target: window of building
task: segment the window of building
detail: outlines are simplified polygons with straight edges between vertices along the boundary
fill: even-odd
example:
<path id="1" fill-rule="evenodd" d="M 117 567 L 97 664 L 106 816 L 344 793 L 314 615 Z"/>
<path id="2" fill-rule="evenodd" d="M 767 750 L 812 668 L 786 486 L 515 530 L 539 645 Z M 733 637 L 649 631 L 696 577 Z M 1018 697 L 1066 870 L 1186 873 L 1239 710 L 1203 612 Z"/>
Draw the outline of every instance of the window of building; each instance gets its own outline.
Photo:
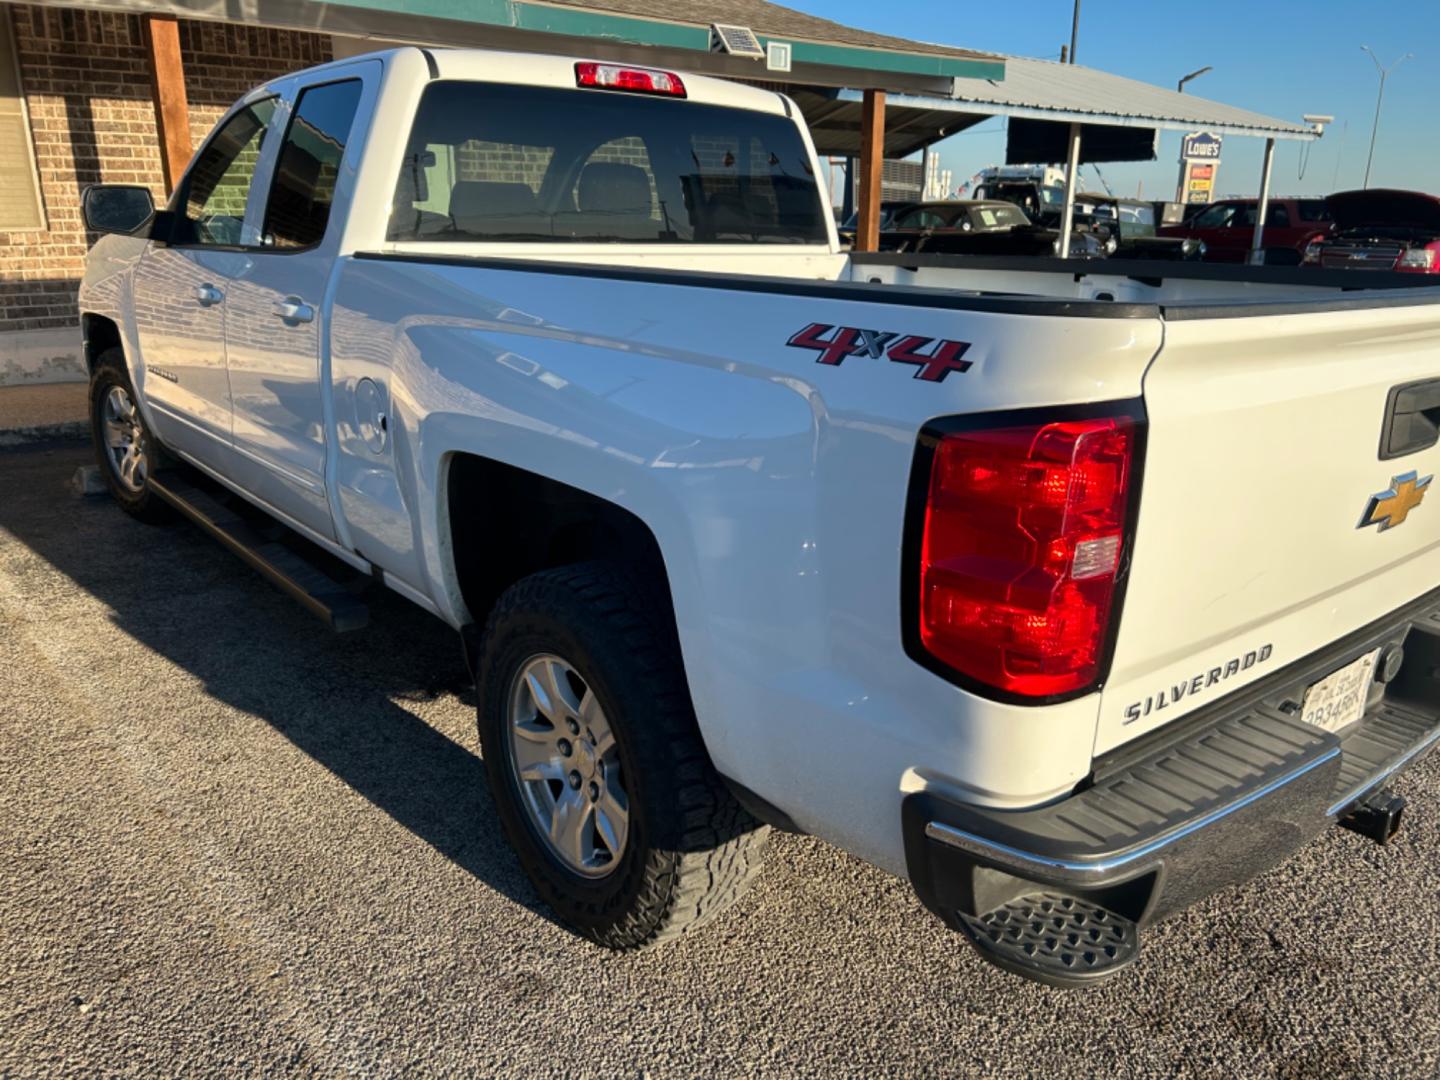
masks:
<path id="1" fill-rule="evenodd" d="M 0 10 L 0 232 L 38 230 L 46 228 L 33 146 L 7 6 Z"/>
<path id="2" fill-rule="evenodd" d="M 362 81 L 353 79 L 308 88 L 301 92 L 278 161 L 266 209 L 262 243 L 277 249 L 307 248 L 320 243 L 325 234 L 345 149 L 361 95 Z"/>

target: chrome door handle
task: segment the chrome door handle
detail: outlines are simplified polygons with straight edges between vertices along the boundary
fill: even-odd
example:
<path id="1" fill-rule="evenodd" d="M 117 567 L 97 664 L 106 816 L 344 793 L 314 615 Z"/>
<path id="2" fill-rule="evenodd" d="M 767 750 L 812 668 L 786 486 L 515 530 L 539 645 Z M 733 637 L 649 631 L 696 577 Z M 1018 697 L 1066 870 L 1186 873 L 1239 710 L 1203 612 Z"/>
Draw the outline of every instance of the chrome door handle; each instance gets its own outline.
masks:
<path id="1" fill-rule="evenodd" d="M 291 296 L 274 303 L 273 310 L 275 315 L 288 323 L 308 323 L 314 320 L 315 313 L 314 308 L 297 297 Z"/>
<path id="2" fill-rule="evenodd" d="M 203 307 L 208 307 L 222 302 L 224 298 L 222 291 L 210 283 L 205 283 L 196 286 L 194 292 L 196 301 Z"/>

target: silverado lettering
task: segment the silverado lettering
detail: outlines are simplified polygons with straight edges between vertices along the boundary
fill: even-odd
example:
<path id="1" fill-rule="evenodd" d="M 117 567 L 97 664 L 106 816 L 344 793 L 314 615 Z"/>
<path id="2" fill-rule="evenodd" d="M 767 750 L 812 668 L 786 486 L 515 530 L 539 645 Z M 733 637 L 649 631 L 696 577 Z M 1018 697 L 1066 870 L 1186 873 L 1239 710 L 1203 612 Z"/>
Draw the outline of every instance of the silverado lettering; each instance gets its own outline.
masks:
<path id="1" fill-rule="evenodd" d="M 1164 689 L 1140 702 L 1133 703 L 1125 708 L 1125 724 L 1132 723 L 1156 711 L 1162 710 L 1188 696 L 1192 697 L 1242 671 L 1248 670 L 1258 664 L 1269 660 L 1273 652 L 1273 645 L 1268 644 L 1229 660 L 1189 679 Z"/>

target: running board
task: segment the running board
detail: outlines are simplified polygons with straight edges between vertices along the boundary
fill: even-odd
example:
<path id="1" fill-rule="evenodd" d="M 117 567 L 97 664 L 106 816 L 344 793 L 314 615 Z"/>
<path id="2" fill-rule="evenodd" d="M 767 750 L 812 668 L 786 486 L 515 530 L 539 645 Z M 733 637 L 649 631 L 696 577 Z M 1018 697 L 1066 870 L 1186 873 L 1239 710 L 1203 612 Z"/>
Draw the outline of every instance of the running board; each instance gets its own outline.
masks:
<path id="1" fill-rule="evenodd" d="M 337 632 L 355 631 L 369 625 L 368 606 L 342 584 L 281 542 L 266 536 L 252 524 L 211 494 L 170 470 L 149 477 L 148 484 L 154 493 L 202 528 L 270 581 Z"/>

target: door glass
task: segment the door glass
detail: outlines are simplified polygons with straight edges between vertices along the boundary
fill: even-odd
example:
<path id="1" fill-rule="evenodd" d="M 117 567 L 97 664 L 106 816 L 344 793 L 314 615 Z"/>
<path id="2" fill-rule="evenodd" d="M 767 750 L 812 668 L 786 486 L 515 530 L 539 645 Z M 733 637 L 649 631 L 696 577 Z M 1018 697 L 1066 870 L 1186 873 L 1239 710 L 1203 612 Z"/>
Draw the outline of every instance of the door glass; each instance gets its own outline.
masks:
<path id="1" fill-rule="evenodd" d="M 178 204 L 184 216 L 177 224 L 176 243 L 233 246 L 242 243 L 242 229 L 251 182 L 261 154 L 265 132 L 275 108 L 275 99 L 264 99 L 246 107 L 229 119 L 202 149 L 186 179 L 183 197 Z"/>
<path id="2" fill-rule="evenodd" d="M 358 78 L 309 88 L 302 91 L 280 152 L 266 210 L 262 233 L 264 245 L 279 249 L 296 249 L 314 246 L 324 238 L 343 156 L 363 87 Z"/>
<path id="3" fill-rule="evenodd" d="M 1196 229 L 1213 229 L 1227 227 L 1233 224 L 1237 208 L 1236 204 L 1228 203 L 1220 203 L 1211 206 L 1200 212 L 1191 222 L 1192 227 Z"/>

